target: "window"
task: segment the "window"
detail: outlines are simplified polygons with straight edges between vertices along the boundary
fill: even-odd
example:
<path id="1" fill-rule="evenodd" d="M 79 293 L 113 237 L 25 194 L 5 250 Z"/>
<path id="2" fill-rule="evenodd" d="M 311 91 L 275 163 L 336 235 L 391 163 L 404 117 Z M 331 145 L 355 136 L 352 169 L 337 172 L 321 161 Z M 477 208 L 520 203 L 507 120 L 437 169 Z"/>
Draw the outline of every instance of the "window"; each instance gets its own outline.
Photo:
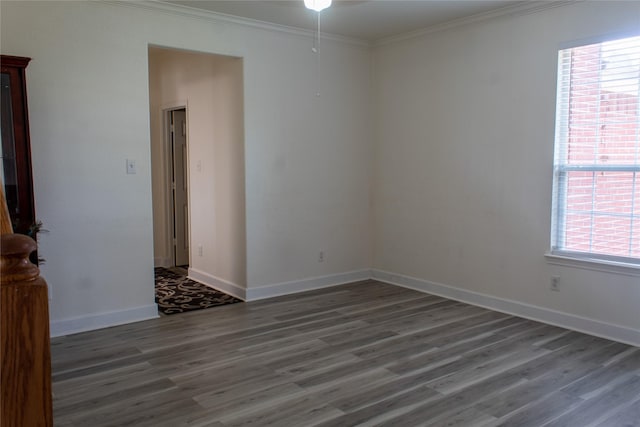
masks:
<path id="1" fill-rule="evenodd" d="M 560 50 L 559 55 L 554 173 L 553 207 L 552 253 L 574 257 L 616 261 L 640 264 L 640 37 L 634 37 Z"/>

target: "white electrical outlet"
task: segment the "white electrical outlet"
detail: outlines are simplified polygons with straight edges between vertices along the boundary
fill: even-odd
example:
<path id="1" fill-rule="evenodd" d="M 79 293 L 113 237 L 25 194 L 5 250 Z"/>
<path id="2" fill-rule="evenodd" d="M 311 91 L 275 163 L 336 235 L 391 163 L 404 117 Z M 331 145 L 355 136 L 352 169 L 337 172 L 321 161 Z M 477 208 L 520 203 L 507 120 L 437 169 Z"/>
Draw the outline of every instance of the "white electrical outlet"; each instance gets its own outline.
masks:
<path id="1" fill-rule="evenodd" d="M 550 286 L 550 290 L 552 291 L 559 292 L 560 290 L 560 277 L 558 276 L 552 276 L 551 279 Z"/>
<path id="2" fill-rule="evenodd" d="M 324 262 L 324 251 L 320 251 L 318 257 L 318 262 Z"/>
<path id="3" fill-rule="evenodd" d="M 202 245 L 199 245 L 198 248 L 198 254 L 199 256 L 203 256 L 203 249 Z"/>

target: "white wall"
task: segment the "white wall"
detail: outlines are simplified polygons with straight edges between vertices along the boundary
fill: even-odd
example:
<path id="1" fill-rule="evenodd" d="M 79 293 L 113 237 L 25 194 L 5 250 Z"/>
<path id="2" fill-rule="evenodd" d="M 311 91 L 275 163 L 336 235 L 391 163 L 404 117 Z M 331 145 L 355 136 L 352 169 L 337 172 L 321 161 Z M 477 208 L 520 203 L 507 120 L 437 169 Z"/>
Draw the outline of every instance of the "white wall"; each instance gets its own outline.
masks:
<path id="1" fill-rule="evenodd" d="M 169 243 L 169 224 L 167 183 L 170 172 L 164 140 L 163 117 L 165 109 L 187 105 L 189 180 L 190 269 L 246 289 L 246 262 L 243 100 L 243 80 L 242 59 L 232 57 L 150 47 L 149 52 L 149 66 L 154 237 L 154 259 L 171 259 L 172 247 Z"/>
<path id="2" fill-rule="evenodd" d="M 590 320 L 600 321 L 595 332 L 606 334 L 607 325 L 622 327 L 622 339 L 640 341 L 640 277 L 549 265 L 543 256 L 549 249 L 557 53 L 562 43 L 620 31 L 640 30 L 640 2 L 582 2 L 572 5 L 520 16 L 502 17 L 378 46 L 374 52 L 376 162 L 374 185 L 374 234 L 376 250 L 373 265 L 378 272 L 401 274 L 390 280 L 451 293 L 468 299 L 526 311 L 535 305 L 552 318 L 558 312 L 587 320 L 572 326 L 591 327 Z M 561 293 L 549 291 L 550 275 L 560 275 Z M 486 300 L 483 295 L 509 301 Z"/>
<path id="3" fill-rule="evenodd" d="M 556 59 L 559 44 L 600 34 L 639 28 L 640 5 L 636 2 L 585 2 L 524 15 L 498 18 L 375 47 L 372 66 L 369 47 L 329 40 L 323 42 L 320 98 L 316 98 L 311 37 L 171 13 L 149 8 L 93 2 L 1 2 L 1 53 L 33 57 L 27 71 L 37 215 L 52 232 L 41 238 L 41 253 L 48 260 L 42 271 L 52 287 L 52 329 L 60 333 L 152 316 L 153 304 L 153 261 L 147 48 L 150 44 L 241 57 L 244 65 L 247 296 L 255 298 L 362 277 L 373 264 L 375 274 L 426 289 L 443 283 L 450 294 L 502 302 L 512 307 L 590 321 L 596 333 L 607 325 L 631 332 L 625 337 L 640 342 L 639 277 L 550 265 L 543 257 L 549 246 Z M 561 275 L 561 293 L 551 293 L 548 289 L 551 274 Z M 137 159 L 138 175 L 125 175 L 125 158 Z M 326 262 L 318 263 L 318 251 L 325 250 Z"/>
<path id="4" fill-rule="evenodd" d="M 324 277 L 324 283 L 340 281 L 346 274 L 370 267 L 369 236 L 370 131 L 369 126 L 370 54 L 365 46 L 328 40 L 323 42 L 322 96 L 316 99 L 311 36 L 257 28 L 170 13 L 151 8 L 98 2 L 1 2 L 1 53 L 33 57 L 27 72 L 36 213 L 51 232 L 41 239 L 41 255 L 48 260 L 42 271 L 52 290 L 51 318 L 54 335 L 152 316 L 155 308 L 153 304 L 153 249 L 147 53 L 149 44 L 243 57 L 244 66 L 247 274 L 247 288 L 285 284 L 286 290 L 313 277 Z M 136 159 L 138 174 L 125 175 L 126 158 Z M 317 263 L 317 252 L 326 251 L 326 262 Z"/>

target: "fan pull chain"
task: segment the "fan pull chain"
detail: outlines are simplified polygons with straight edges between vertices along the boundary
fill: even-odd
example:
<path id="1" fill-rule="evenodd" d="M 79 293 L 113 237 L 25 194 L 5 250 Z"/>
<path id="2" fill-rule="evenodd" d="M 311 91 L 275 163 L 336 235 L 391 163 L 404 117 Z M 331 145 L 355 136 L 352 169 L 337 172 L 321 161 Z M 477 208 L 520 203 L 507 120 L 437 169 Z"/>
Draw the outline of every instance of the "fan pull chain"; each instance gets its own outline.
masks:
<path id="1" fill-rule="evenodd" d="M 320 44 L 321 24 L 320 11 L 317 14 L 317 32 L 314 38 L 314 45 L 312 49 L 316 56 L 316 68 L 315 72 L 316 88 L 316 97 L 320 97 Z"/>

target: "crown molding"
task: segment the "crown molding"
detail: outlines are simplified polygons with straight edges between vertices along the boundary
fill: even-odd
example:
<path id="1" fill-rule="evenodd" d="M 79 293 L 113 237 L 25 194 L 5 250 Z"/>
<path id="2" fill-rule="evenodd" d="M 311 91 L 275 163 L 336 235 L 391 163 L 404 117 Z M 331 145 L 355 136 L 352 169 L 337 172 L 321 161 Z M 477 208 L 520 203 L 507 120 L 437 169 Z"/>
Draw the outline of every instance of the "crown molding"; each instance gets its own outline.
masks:
<path id="1" fill-rule="evenodd" d="M 520 16 L 539 12 L 545 10 L 573 4 L 585 1 L 586 0 L 535 0 L 516 5 L 512 5 L 458 19 L 456 19 L 420 29 L 380 39 L 372 43 L 372 46 L 381 46 L 395 43 L 450 29 L 457 27 L 501 17 L 508 16 Z"/>
<path id="2" fill-rule="evenodd" d="M 395 43 L 450 29 L 461 26 L 507 16 L 520 16 L 583 2 L 588 0 L 536 0 L 525 2 L 521 4 L 507 6 L 490 11 L 456 19 L 420 29 L 383 38 L 370 42 L 365 40 L 327 33 L 322 33 L 322 39 L 366 47 L 376 47 Z M 132 7 L 195 19 L 204 20 L 223 24 L 230 23 L 242 26 L 312 38 L 316 36 L 314 31 L 241 17 L 165 2 L 161 0 L 104 0 L 93 4 L 105 3 L 120 6 Z"/>
<path id="3" fill-rule="evenodd" d="M 246 18 L 180 5 L 168 3 L 158 0 L 106 0 L 98 3 L 106 3 L 119 6 L 132 7 L 154 11 L 195 19 L 205 20 L 211 22 L 225 24 L 234 24 L 263 30 L 272 31 L 311 38 L 315 37 L 316 32 L 309 30 Z M 359 46 L 370 47 L 372 44 L 367 41 L 359 39 L 327 33 L 321 33 L 323 40 L 329 40 Z"/>

